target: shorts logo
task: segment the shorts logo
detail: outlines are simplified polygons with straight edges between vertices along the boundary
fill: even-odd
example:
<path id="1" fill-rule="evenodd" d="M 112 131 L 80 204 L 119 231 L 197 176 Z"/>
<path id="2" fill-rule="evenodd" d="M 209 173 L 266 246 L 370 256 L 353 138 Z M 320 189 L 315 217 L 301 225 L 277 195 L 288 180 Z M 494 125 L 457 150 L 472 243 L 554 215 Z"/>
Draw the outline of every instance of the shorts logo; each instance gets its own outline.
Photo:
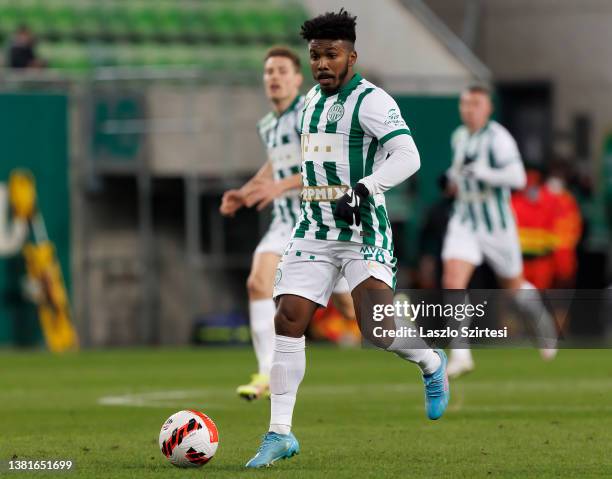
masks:
<path id="1" fill-rule="evenodd" d="M 328 123 L 335 123 L 343 117 L 344 113 L 344 107 L 341 103 L 337 102 L 332 105 L 328 111 L 327 115 L 327 119 Z"/>
<path id="2" fill-rule="evenodd" d="M 282 276 L 282 272 L 280 268 L 279 267 L 276 271 L 275 278 L 275 286 L 279 284 L 281 280 Z"/>

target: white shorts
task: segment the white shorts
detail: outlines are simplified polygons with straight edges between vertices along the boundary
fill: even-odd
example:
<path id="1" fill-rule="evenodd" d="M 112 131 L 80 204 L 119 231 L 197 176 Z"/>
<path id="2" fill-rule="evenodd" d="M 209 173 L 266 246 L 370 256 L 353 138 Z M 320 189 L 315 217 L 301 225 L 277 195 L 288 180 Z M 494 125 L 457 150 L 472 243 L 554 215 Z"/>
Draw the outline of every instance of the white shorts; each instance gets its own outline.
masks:
<path id="1" fill-rule="evenodd" d="M 262 238 L 255 250 L 254 254 L 265 253 L 270 253 L 282 256 L 289 241 L 291 239 L 294 226 L 290 223 L 276 222 L 273 221 L 265 235 Z M 348 294 L 351 290 L 347 281 L 343 276 L 339 276 L 333 290 L 333 294 Z"/>
<path id="2" fill-rule="evenodd" d="M 490 233 L 479 229 L 474 230 L 469 222 L 462 223 L 458 215 L 454 215 L 449 222 L 442 250 L 442 260 L 456 259 L 463 260 L 477 266 L 485 261 L 500 278 L 514 278 L 521 274 L 523 269 L 522 256 L 518 235 L 514 223 L 509 224 L 507 229 L 501 229 Z"/>
<path id="3" fill-rule="evenodd" d="M 267 232 L 263 236 L 255 250 L 254 254 L 263 253 L 272 253 L 281 257 L 290 239 L 291 239 L 294 226 L 292 223 L 287 223 L 277 220 L 273 220 L 269 227 Z"/>
<path id="4" fill-rule="evenodd" d="M 351 291 L 370 276 L 385 282 L 390 288 L 395 289 L 396 258 L 386 249 L 349 242 L 325 240 L 299 239 L 292 239 L 287 246 L 277 269 L 273 297 L 290 294 L 303 297 L 325 307 L 339 277 L 344 276 L 348 283 L 348 289 Z"/>

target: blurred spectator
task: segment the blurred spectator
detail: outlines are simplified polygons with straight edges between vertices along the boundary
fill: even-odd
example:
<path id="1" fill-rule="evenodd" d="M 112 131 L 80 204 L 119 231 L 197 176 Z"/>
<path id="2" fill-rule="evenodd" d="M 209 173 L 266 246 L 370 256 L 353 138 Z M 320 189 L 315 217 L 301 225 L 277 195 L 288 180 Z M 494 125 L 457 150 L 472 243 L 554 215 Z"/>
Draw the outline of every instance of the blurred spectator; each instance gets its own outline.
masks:
<path id="1" fill-rule="evenodd" d="M 553 229 L 555 240 L 555 246 L 553 255 L 554 263 L 554 287 L 563 288 L 573 288 L 575 284 L 575 279 L 577 267 L 576 249 L 582 234 L 582 218 L 579 207 L 574 196 L 567 187 L 571 177 L 571 172 L 568 164 L 563 162 L 552 163 L 545 187 L 548 192 L 555 198 L 556 202 Z"/>
<path id="2" fill-rule="evenodd" d="M 544 183 L 541 172 L 535 169 L 527 169 L 527 187 L 513 194 L 512 203 L 518 225 L 521 248 L 523 255 L 525 277 L 539 289 L 558 287 L 573 288 L 577 269 L 576 249 L 582 230 L 582 221 L 579 209 L 573 195 L 566 188 L 567 169 L 558 164 L 553 164 L 547 179 Z"/>
<path id="3" fill-rule="evenodd" d="M 46 62 L 38 58 L 35 50 L 36 44 L 36 40 L 32 32 L 26 25 L 22 25 L 18 29 L 11 40 L 8 52 L 8 59 L 7 63 L 9 67 L 18 69 L 31 68 L 42 68 L 46 66 Z"/>
<path id="4" fill-rule="evenodd" d="M 535 169 L 527 169 L 527 187 L 512 194 L 512 205 L 516 216 L 523 259 L 523 273 L 526 279 L 539 289 L 560 288 L 574 288 L 577 269 L 577 255 L 576 250 L 582 231 L 582 219 L 576 200 L 566 187 L 569 176 L 569 169 L 563 163 L 553 163 L 546 181 L 543 181 L 541 172 Z M 563 333 L 567 333 L 569 316 L 566 306 L 556 306 L 553 312 L 559 330 Z"/>
<path id="5" fill-rule="evenodd" d="M 525 189 L 512 193 L 512 206 L 516 217 L 523 260 L 523 273 L 526 279 L 539 289 L 547 289 L 553 287 L 554 269 L 553 253 L 555 248 L 555 235 L 554 231 L 556 199 L 544 185 L 541 172 L 536 169 L 527 168 L 527 183 Z"/>

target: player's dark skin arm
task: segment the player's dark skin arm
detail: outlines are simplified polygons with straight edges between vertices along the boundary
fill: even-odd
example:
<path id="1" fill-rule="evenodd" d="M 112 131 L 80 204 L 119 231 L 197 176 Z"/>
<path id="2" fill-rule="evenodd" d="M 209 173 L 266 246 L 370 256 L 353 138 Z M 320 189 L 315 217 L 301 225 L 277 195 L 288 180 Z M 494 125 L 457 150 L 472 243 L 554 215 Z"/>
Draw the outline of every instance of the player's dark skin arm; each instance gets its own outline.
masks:
<path id="1" fill-rule="evenodd" d="M 380 326 L 387 330 L 394 329 L 393 319 L 387 319 L 381 322 L 374 321 L 372 317 L 372 308 L 373 302 L 387 304 L 392 304 L 393 298 L 393 292 L 383 281 L 370 277 L 358 285 L 351 293 L 355 309 L 358 324 L 363 336 L 376 346 L 386 349 L 392 342 L 392 338 L 375 338 L 372 333 L 374 327 Z M 303 336 L 318 306 L 315 302 L 299 296 L 286 294 L 279 297 L 277 311 L 275 317 L 275 326 L 276 334 L 296 338 Z M 370 296 L 371 290 L 376 290 L 376 294 Z"/>

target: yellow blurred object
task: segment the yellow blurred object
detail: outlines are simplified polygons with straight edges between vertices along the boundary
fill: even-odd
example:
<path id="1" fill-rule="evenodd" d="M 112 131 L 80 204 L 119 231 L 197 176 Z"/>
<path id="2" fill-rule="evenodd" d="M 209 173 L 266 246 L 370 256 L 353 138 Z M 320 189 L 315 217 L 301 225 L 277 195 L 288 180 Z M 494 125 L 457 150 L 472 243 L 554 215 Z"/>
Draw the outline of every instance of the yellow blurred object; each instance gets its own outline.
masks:
<path id="1" fill-rule="evenodd" d="M 24 247 L 23 252 L 26 262 L 27 273 L 30 279 L 39 283 L 43 293 L 38 306 L 39 317 L 46 342 L 50 351 L 55 352 L 61 352 L 78 349 L 78 339 L 77 334 L 70 320 L 70 306 L 62 275 L 60 266 L 56 258 L 54 246 L 47 240 L 43 240 L 37 244 L 29 243 Z"/>
<path id="2" fill-rule="evenodd" d="M 12 170 L 9 181 L 9 198 L 15 216 L 19 218 L 26 219 L 31 218 L 34 214 L 36 202 L 36 196 L 35 181 L 31 173 L 26 170 Z"/>

